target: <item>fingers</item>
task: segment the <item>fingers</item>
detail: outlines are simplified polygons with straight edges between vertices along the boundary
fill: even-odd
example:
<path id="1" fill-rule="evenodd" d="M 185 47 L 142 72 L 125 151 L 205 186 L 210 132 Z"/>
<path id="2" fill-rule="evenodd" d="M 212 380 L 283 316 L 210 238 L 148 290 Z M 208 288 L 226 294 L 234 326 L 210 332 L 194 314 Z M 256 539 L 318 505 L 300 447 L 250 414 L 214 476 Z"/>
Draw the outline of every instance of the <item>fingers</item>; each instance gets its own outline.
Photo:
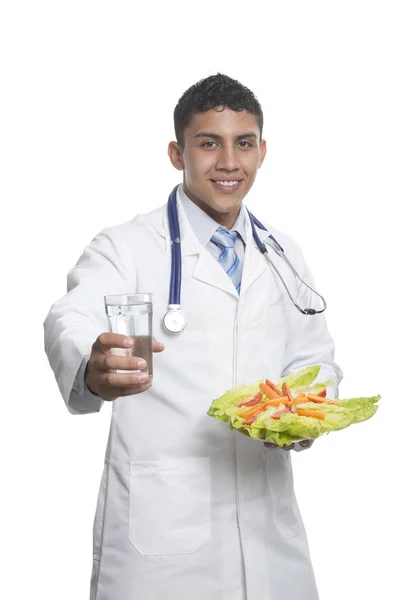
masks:
<path id="1" fill-rule="evenodd" d="M 305 448 L 307 448 L 311 445 L 311 441 L 310 439 L 307 439 L 299 441 L 299 445 Z"/>
<path id="2" fill-rule="evenodd" d="M 99 335 L 93 345 L 93 350 L 99 352 L 106 352 L 112 348 L 128 348 L 133 346 L 133 339 L 122 334 L 104 332 Z M 152 346 L 153 352 L 160 352 L 164 350 L 164 345 L 153 337 Z"/>
<path id="3" fill-rule="evenodd" d="M 129 348 L 132 344 L 132 340 L 126 336 L 122 334 L 105 332 L 100 334 L 96 340 L 93 345 L 93 350 L 99 352 L 106 352 L 112 348 Z"/>
<path id="4" fill-rule="evenodd" d="M 98 381 L 99 385 L 120 390 L 133 387 L 144 383 L 148 383 L 150 379 L 147 373 L 143 372 L 133 373 L 116 373 L 109 371 L 99 373 L 98 377 Z"/>
<path id="5" fill-rule="evenodd" d="M 294 447 L 294 443 L 289 444 L 291 445 L 284 445 L 280 448 L 285 451 L 289 451 L 293 449 Z"/>
<path id="6" fill-rule="evenodd" d="M 164 345 L 160 342 L 158 342 L 153 336 L 153 341 L 152 348 L 153 352 L 160 352 L 164 350 Z"/>
<path id="7" fill-rule="evenodd" d="M 265 447 L 270 448 L 280 448 L 285 451 L 288 451 L 294 448 L 294 443 L 289 444 L 291 445 L 286 445 L 280 446 L 277 444 L 276 444 L 269 442 L 264 442 Z"/>
<path id="8" fill-rule="evenodd" d="M 152 383 L 146 371 L 147 361 L 139 356 L 128 356 L 124 354 L 135 353 L 134 338 L 120 334 L 105 332 L 98 336 L 92 347 L 92 351 L 85 376 L 85 380 L 89 388 L 106 400 L 114 400 L 119 397 L 137 394 L 145 391 L 151 387 Z M 165 346 L 153 337 L 152 344 L 152 352 L 162 352 Z M 127 349 L 131 348 L 129 352 L 114 349 Z M 138 371 L 133 374 L 127 371 Z"/>
<path id="9" fill-rule="evenodd" d="M 143 358 L 139 357 L 121 356 L 110 354 L 99 354 L 95 356 L 94 361 L 96 368 L 103 371 L 124 370 L 144 370 L 147 366 L 147 362 Z"/>

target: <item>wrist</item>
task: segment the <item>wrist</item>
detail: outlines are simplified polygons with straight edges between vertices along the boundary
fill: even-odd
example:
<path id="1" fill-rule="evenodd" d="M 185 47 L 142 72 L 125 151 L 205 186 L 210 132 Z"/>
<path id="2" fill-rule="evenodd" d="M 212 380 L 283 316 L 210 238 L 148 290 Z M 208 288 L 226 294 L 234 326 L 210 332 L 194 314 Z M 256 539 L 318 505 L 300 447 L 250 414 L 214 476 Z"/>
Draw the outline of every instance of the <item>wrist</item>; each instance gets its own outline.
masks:
<path id="1" fill-rule="evenodd" d="M 90 393 L 96 396 L 100 397 L 98 393 L 95 392 L 89 385 L 87 381 L 87 376 L 89 364 L 89 360 L 88 363 L 86 365 L 84 373 L 84 382 L 86 387 Z"/>

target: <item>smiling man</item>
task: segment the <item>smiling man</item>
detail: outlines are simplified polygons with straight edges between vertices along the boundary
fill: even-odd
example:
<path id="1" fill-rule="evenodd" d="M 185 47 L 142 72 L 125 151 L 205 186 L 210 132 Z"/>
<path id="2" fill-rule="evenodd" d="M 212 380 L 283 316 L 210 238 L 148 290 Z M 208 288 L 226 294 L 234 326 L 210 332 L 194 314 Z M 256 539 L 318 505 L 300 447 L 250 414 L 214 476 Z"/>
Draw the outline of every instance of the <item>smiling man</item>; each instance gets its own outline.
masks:
<path id="1" fill-rule="evenodd" d="M 183 182 L 183 190 L 192 201 L 218 223 L 230 229 L 233 225 L 239 213 L 242 201 L 252 187 L 258 170 L 261 166 L 266 154 L 266 140 L 261 140 L 262 116 L 253 114 L 243 109 L 239 111 L 221 105 L 199 113 L 194 114 L 183 132 L 178 132 L 180 123 L 176 122 L 177 135 L 179 142 L 170 142 L 168 150 L 172 164 L 178 169 L 184 171 Z M 179 114 L 176 110 L 176 120 Z"/>
<path id="2" fill-rule="evenodd" d="M 292 444 L 284 450 L 241 435 L 206 415 L 211 401 L 233 387 L 267 378 L 275 380 L 313 364 L 321 365 L 319 380 L 333 380 L 327 395 L 337 398 L 342 373 L 334 361 L 334 345 L 322 314 L 304 315 L 294 307 L 285 289 L 253 239 L 252 223 L 243 201 L 252 186 L 266 154 L 261 106 L 249 89 L 226 75 L 218 74 L 199 81 L 183 94 L 174 111 L 176 141 L 169 142 L 168 153 L 172 165 L 183 174 L 183 181 L 171 195 L 171 203 L 125 223 L 104 229 L 94 238 L 68 276 L 67 294 L 53 304 L 45 320 L 45 347 L 66 405 L 72 414 L 97 413 L 105 401 L 113 401 L 112 419 L 93 530 L 93 564 L 90 599 L 100 600 L 318 600 L 305 531 L 294 494 L 290 452 L 311 446 L 310 442 Z M 106 331 L 103 296 L 122 293 L 153 292 L 154 296 L 154 379 L 150 382 L 144 373 L 122 372 L 143 367 L 138 358 L 111 354 L 111 348 L 128 348 L 129 339 Z M 180 290 L 188 325 L 177 334 L 163 327 L 164 312 L 171 303 L 170 292 L 171 261 L 177 250 L 181 257 L 181 278 L 173 280 L 172 290 Z M 283 275 L 289 291 L 301 306 L 312 307 L 316 300 L 308 287 L 296 280 L 287 265 L 271 252 L 271 259 Z M 267 225 L 303 279 L 312 285 L 312 277 L 293 238 Z M 171 210 L 181 230 L 177 239 L 171 232 Z M 264 243 L 269 234 L 256 225 L 258 234 Z"/>

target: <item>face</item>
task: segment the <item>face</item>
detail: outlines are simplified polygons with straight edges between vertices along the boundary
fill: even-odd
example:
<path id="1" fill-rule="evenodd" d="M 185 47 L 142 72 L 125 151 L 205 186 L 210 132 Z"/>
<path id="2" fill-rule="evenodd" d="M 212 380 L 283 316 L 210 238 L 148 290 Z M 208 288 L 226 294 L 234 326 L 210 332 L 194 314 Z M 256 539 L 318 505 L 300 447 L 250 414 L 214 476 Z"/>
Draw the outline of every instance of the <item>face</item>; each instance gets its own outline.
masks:
<path id="1" fill-rule="evenodd" d="M 245 111 L 235 111 L 225 107 L 217 107 L 206 112 L 194 114 L 184 132 L 185 147 L 183 151 L 177 142 L 169 142 L 168 153 L 172 164 L 179 170 L 184 170 L 183 187 L 188 197 L 221 225 L 231 228 L 235 222 L 243 199 L 249 191 L 263 162 L 266 152 L 266 140 L 260 140 L 260 134 L 255 115 Z M 216 183 L 221 182 L 239 182 L 232 184 Z"/>

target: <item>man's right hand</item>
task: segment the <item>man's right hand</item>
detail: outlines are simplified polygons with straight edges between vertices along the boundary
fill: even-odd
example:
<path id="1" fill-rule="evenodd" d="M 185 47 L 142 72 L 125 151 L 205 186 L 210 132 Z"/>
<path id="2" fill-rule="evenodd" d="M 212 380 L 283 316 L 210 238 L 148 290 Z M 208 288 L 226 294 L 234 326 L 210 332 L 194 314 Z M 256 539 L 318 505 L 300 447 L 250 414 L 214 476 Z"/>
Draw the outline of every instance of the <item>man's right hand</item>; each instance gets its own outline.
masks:
<path id="1" fill-rule="evenodd" d="M 132 344 L 126 343 L 130 339 L 121 334 L 103 333 L 98 336 L 92 347 L 92 352 L 85 371 L 85 381 L 90 390 L 105 400 L 112 401 L 121 396 L 127 396 L 143 392 L 150 388 L 152 384 L 148 377 L 147 373 L 115 373 L 114 370 L 144 369 L 147 363 L 138 357 L 119 356 L 111 354 L 111 348 L 130 348 Z M 165 346 L 158 342 L 153 337 L 153 352 L 162 352 Z"/>

